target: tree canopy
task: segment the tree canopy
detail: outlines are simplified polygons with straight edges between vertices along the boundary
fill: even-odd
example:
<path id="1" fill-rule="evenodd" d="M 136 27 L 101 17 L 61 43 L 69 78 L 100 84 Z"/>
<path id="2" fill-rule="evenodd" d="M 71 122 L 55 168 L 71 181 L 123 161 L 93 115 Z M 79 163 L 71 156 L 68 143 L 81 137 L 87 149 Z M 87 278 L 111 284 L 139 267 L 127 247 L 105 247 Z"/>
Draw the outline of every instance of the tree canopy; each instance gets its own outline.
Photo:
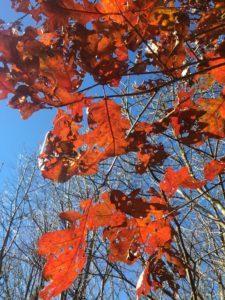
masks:
<path id="1" fill-rule="evenodd" d="M 9 105 L 19 110 L 24 120 L 40 109 L 57 108 L 52 130 L 48 132 L 39 159 L 39 165 L 44 177 L 56 182 L 65 182 L 73 176 L 89 176 L 97 188 L 91 198 L 81 200 L 79 210 L 62 212 L 59 217 L 68 223 L 68 228 L 43 234 L 38 243 L 38 253 L 47 259 L 43 274 L 50 283 L 40 292 L 40 297 L 47 300 L 57 296 L 74 282 L 86 264 L 87 234 L 102 227 L 103 238 L 109 243 L 108 261 L 115 262 L 119 261 L 131 265 L 140 259 L 144 265 L 137 284 L 137 298 L 141 300 L 141 295 L 148 295 L 149 291 L 163 288 L 166 283 L 172 297 L 176 297 L 179 287 L 179 280 L 187 276 L 191 279 L 193 267 L 177 244 L 178 234 L 182 245 L 182 235 L 181 226 L 192 210 L 199 209 L 223 231 L 225 213 L 223 175 L 225 167 L 223 140 L 225 136 L 225 91 L 223 86 L 225 82 L 225 0 L 196 1 L 188 0 L 102 0 L 98 1 L 54 0 L 11 0 L 13 9 L 25 15 L 11 24 L 0 21 L 0 99 L 10 98 Z M 23 26 L 24 18 L 30 14 L 37 26 Z M 194 300 L 199 296 L 193 288 Z"/>

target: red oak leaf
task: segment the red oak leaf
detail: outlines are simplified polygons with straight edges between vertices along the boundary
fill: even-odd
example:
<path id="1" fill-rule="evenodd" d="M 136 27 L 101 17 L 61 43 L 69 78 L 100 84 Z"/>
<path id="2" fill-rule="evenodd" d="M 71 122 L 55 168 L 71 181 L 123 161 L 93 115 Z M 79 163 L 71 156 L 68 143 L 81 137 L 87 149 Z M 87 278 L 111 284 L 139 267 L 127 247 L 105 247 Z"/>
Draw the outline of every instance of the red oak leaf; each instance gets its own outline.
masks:
<path id="1" fill-rule="evenodd" d="M 193 189 L 200 188 L 204 186 L 205 185 L 205 181 L 199 181 L 197 180 L 189 174 L 188 169 L 187 167 L 184 167 L 177 171 L 177 172 L 170 168 L 166 169 L 165 180 L 160 182 L 160 187 L 166 194 L 169 197 L 173 196 L 176 191 L 179 187 Z"/>
<path id="2" fill-rule="evenodd" d="M 84 224 L 85 223 L 81 222 L 80 226 L 74 227 L 73 226 L 69 229 L 47 233 L 42 236 L 38 243 L 38 253 L 43 256 L 47 259 L 46 266 L 45 264 L 43 275 L 46 280 L 51 281 L 49 285 L 48 285 L 40 292 L 39 297 L 43 299 L 48 300 L 56 296 L 66 289 L 70 287 L 82 270 L 85 264 L 86 260 L 85 254 L 86 240 L 86 234 Z"/>
<path id="3" fill-rule="evenodd" d="M 215 178 L 215 177 L 224 172 L 225 167 L 225 163 L 220 161 L 214 160 L 213 160 L 208 163 L 204 165 L 204 175 L 205 179 L 210 180 L 214 180 Z"/>

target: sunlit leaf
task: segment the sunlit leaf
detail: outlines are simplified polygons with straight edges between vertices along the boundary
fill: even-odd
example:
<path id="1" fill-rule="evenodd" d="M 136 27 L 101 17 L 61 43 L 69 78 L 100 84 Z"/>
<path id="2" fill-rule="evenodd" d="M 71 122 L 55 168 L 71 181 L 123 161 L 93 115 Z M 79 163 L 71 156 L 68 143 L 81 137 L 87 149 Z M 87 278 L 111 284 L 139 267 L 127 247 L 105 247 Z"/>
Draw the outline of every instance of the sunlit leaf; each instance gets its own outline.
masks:
<path id="1" fill-rule="evenodd" d="M 205 184 L 205 180 L 201 181 L 197 180 L 192 176 L 190 175 L 187 167 L 184 167 L 177 171 L 175 171 L 171 168 L 166 169 L 165 180 L 160 182 L 160 187 L 167 195 L 169 197 L 173 196 L 176 191 L 179 187 L 193 189 L 202 188 Z"/>

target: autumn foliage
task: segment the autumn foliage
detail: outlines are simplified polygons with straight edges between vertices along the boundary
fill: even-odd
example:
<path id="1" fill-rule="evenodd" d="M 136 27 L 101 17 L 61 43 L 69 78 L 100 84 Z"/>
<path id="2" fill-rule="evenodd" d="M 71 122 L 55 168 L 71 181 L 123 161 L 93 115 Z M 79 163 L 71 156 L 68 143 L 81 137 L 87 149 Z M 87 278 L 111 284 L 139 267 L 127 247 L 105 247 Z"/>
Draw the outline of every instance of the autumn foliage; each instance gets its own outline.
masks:
<path id="1" fill-rule="evenodd" d="M 87 176 L 102 173 L 104 179 L 99 188 L 101 194 L 80 202 L 80 210 L 60 213 L 60 218 L 68 222 L 68 229 L 43 234 L 38 243 L 38 253 L 47 259 L 43 274 L 50 282 L 40 293 L 41 298 L 50 299 L 70 287 L 85 266 L 87 238 L 88 232 L 102 228 L 104 239 L 109 242 L 109 261 L 131 264 L 144 259 L 143 271 L 137 283 L 137 296 L 139 300 L 142 294 L 147 295 L 150 289 L 159 289 L 166 282 L 175 295 L 179 287 L 175 279 L 184 277 L 189 266 L 182 260 L 174 243 L 176 234 L 174 222 L 178 213 L 170 201 L 179 189 L 199 190 L 205 187 L 225 170 L 225 160 L 208 156 L 202 170 L 194 174 L 190 166 L 176 167 L 169 160 L 170 154 L 167 150 L 167 142 L 173 132 L 173 139 L 182 147 L 199 150 L 210 138 L 220 140 L 225 137 L 225 93 L 223 87 L 225 80 L 225 58 L 224 23 L 225 5 L 224 0 L 205 1 L 167 0 L 109 0 L 92 1 L 60 0 L 36 0 L 34 4 L 29 0 L 10 0 L 15 10 L 31 16 L 36 23 L 36 27 L 28 26 L 22 33 L 18 28 L 23 20 L 11 24 L 0 23 L 0 99 L 10 98 L 9 105 L 19 110 L 23 119 L 27 119 L 35 112 L 41 109 L 58 108 L 52 130 L 47 134 L 44 150 L 40 155 L 41 168 L 43 176 L 54 181 L 65 182 L 75 175 Z M 111 188 L 106 184 L 117 158 L 131 155 L 133 159 L 131 165 L 139 176 L 150 173 L 158 183 L 158 190 L 153 192 L 150 184 L 146 189 L 147 195 L 143 196 L 141 189 L 129 191 Z M 173 99 L 166 101 L 160 114 L 155 114 L 158 94 L 173 86 Z M 123 90 L 122 82 L 131 77 L 132 88 Z M 101 162 L 109 161 L 110 169 L 102 171 Z M 209 92 L 213 85 L 217 91 L 213 97 Z M 141 97 L 146 97 L 140 107 Z M 205 92 L 199 96 L 199 90 Z M 159 166 L 163 171 L 158 173 Z"/>

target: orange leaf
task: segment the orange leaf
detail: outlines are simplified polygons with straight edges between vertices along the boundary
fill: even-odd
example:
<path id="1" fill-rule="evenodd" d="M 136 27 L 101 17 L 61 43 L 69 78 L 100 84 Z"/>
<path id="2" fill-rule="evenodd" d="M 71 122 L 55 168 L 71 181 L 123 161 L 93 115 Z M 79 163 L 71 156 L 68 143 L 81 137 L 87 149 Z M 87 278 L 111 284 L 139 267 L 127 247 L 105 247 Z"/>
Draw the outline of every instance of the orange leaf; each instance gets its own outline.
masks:
<path id="1" fill-rule="evenodd" d="M 225 58 L 223 57 L 218 56 L 213 52 L 208 52 L 205 56 L 206 59 L 210 61 L 208 61 L 209 66 L 213 67 L 219 65 L 221 66 L 216 67 L 209 71 L 208 70 L 208 74 L 212 75 L 220 84 L 225 84 Z"/>
<path id="2" fill-rule="evenodd" d="M 206 164 L 205 163 L 204 170 L 204 175 L 205 179 L 210 180 L 214 180 L 216 176 L 217 176 L 223 172 L 225 168 L 225 163 L 220 161 L 214 160 L 213 160 Z"/>
<path id="3" fill-rule="evenodd" d="M 200 188 L 205 185 L 205 181 L 199 181 L 195 179 L 189 174 L 188 169 L 187 167 L 183 167 L 178 171 L 177 172 L 170 168 L 167 168 L 165 176 L 165 181 L 161 181 L 160 183 L 160 187 L 167 195 L 169 197 L 173 196 L 176 191 L 179 187 L 185 188 L 194 189 Z"/>
<path id="4" fill-rule="evenodd" d="M 84 134 L 79 133 L 80 126 L 75 123 L 75 119 L 73 115 L 61 110 L 59 110 L 54 122 L 54 130 L 50 132 L 46 142 L 46 147 L 45 151 L 42 155 L 44 159 L 44 163 L 45 167 L 43 171 L 44 176 L 56 181 L 65 181 L 73 175 L 87 175 L 97 173 L 98 163 L 106 159 L 117 155 L 121 155 L 129 152 L 138 150 L 138 144 L 146 141 L 146 135 L 142 133 L 138 136 L 135 131 L 126 139 L 127 130 L 130 128 L 130 122 L 121 114 L 121 106 L 109 99 L 105 99 L 96 103 L 88 103 L 89 109 L 88 118 L 89 132 Z M 62 172 L 60 172 L 60 165 L 62 168 Z M 139 140 L 135 140 L 136 135 Z"/>
<path id="5" fill-rule="evenodd" d="M 216 99 L 212 99 L 202 98 L 198 100 L 198 104 L 204 109 L 205 113 L 198 121 L 202 123 L 206 126 L 203 130 L 204 133 L 212 137 L 219 138 L 224 138 L 225 136 L 225 100 L 223 95 L 222 95 Z"/>
<path id="6" fill-rule="evenodd" d="M 46 280 L 51 281 L 49 285 L 47 286 L 40 292 L 39 297 L 45 300 L 49 300 L 53 297 L 55 297 L 63 291 L 71 286 L 74 281 L 80 273 L 85 265 L 86 259 L 85 253 L 86 241 L 86 233 L 83 222 L 79 227 L 72 227 L 69 229 L 47 233 L 42 236 L 38 243 L 38 253 L 43 256 L 47 259 L 46 266 L 45 264 L 43 275 Z"/>
<path id="7" fill-rule="evenodd" d="M 104 230 L 103 238 L 110 241 L 109 251 L 110 251 L 108 258 L 111 262 L 115 262 L 119 261 L 123 262 L 127 264 L 133 264 L 136 260 L 138 256 L 138 247 L 140 246 L 138 228 L 134 220 L 128 220 L 119 226 L 109 227 Z"/>
<path id="8" fill-rule="evenodd" d="M 85 201 L 87 200 L 81 202 L 80 204 L 83 210 L 88 208 L 88 218 L 86 222 L 86 225 L 88 229 L 92 230 L 96 229 L 100 227 L 117 226 L 123 224 L 126 218 L 124 214 L 120 212 L 116 211 L 115 205 L 111 203 L 110 204 L 110 199 L 108 193 L 106 192 L 101 195 L 100 199 L 100 203 L 97 203 L 90 206 L 89 202 Z"/>

